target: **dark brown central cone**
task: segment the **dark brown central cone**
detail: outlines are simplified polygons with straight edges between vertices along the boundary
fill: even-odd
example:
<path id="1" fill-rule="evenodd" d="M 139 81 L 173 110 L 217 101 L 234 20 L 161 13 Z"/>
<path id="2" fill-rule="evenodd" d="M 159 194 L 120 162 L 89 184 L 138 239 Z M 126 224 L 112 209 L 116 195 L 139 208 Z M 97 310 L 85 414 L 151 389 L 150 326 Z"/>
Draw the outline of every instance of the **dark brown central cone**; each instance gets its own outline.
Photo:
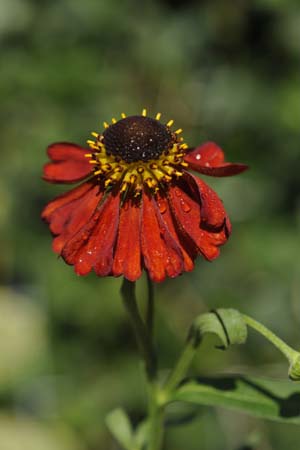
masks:
<path id="1" fill-rule="evenodd" d="M 174 136 L 168 127 L 154 119 L 142 116 L 131 116 L 121 120 L 114 124 L 109 126 L 103 133 L 103 141 L 108 155 L 118 156 L 128 163 L 140 161 L 145 162 L 154 159 L 158 159 L 162 152 L 171 148 L 175 141 Z"/>

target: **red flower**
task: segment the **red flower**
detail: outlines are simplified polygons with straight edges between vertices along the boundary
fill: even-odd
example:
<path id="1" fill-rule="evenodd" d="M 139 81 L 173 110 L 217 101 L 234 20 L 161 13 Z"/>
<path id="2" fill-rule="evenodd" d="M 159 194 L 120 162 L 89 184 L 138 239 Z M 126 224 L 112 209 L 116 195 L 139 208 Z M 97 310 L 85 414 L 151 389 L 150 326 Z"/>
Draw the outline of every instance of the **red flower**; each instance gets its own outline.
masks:
<path id="1" fill-rule="evenodd" d="M 123 117 L 118 122 L 114 119 L 111 125 L 106 124 L 103 134 L 93 133 L 95 141 L 89 141 L 90 154 L 86 149 L 72 143 L 56 143 L 49 146 L 48 153 L 51 162 L 45 165 L 43 179 L 53 183 L 73 183 L 84 180 L 82 184 L 59 196 L 49 203 L 42 212 L 42 217 L 49 225 L 54 238 L 53 250 L 62 256 L 66 263 L 74 265 L 76 274 L 85 275 L 93 269 L 100 276 L 112 275 L 117 276 L 123 275 L 129 280 L 133 281 L 139 278 L 143 269 L 147 270 L 153 281 L 163 281 L 166 276 L 175 277 L 183 272 L 193 270 L 195 257 L 200 254 L 209 261 L 219 256 L 219 247 L 227 241 L 231 231 L 230 221 L 219 197 L 205 182 L 191 174 L 188 169 L 207 175 L 218 177 L 229 176 L 243 172 L 248 166 L 224 162 L 224 153 L 215 143 L 209 142 L 190 150 L 179 136 L 182 130 L 171 131 L 172 120 L 165 125 L 160 122 L 160 113 L 154 119 L 147 117 L 144 109 L 142 116 Z"/>

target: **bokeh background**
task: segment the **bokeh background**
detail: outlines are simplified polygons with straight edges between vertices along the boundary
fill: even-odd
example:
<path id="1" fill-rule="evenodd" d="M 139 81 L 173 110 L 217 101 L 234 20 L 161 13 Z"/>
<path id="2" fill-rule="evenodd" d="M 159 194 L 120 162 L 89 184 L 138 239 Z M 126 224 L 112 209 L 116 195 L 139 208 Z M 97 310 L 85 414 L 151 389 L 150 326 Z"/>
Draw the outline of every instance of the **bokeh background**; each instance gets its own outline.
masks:
<path id="1" fill-rule="evenodd" d="M 173 363 L 181 348 L 189 324 L 195 315 L 214 307 L 235 307 L 259 319 L 296 347 L 300 347 L 300 193 L 300 132 L 300 95 L 299 72 L 300 36 L 300 6 L 298 0 L 208 1 L 153 0 L 146 2 L 135 0 L 1 0 L 0 5 L 0 116 L 1 167 L 0 188 L 0 450 L 118 450 L 104 425 L 104 416 L 119 404 L 128 410 L 134 424 L 142 418 L 145 410 L 145 394 L 142 370 L 138 362 L 135 343 L 119 297 L 120 279 L 98 279 L 93 275 L 81 279 L 51 252 L 51 236 L 39 217 L 43 205 L 64 189 L 41 181 L 41 166 L 46 161 L 45 148 L 50 142 L 62 140 L 84 144 L 91 130 L 101 130 L 101 123 L 121 113 L 137 114 L 146 106 L 152 116 L 161 110 L 164 120 L 173 118 L 191 146 L 209 139 L 217 142 L 225 149 L 228 160 L 249 163 L 251 170 L 239 177 L 209 180 L 224 201 L 233 222 L 233 235 L 220 258 L 212 264 L 199 260 L 194 272 L 156 286 L 157 310 L 156 336 L 160 351 L 160 363 L 163 371 Z M 296 426 L 274 424 L 220 409 L 202 408 L 192 423 L 168 429 L 165 450 L 299 449 L 300 431 Z M 208 339 L 199 352 L 193 371 L 198 374 L 238 372 L 283 378 L 287 376 L 286 364 L 272 347 L 251 332 L 247 345 L 224 352 L 214 350 Z M 142 308 L 145 289 L 144 277 L 138 287 Z"/>

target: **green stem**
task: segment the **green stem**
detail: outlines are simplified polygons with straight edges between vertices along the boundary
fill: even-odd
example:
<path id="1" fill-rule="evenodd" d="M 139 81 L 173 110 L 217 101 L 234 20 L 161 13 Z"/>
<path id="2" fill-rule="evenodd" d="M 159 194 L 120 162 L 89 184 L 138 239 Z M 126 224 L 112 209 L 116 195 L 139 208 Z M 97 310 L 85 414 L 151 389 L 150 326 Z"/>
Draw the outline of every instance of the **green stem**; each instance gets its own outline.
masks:
<path id="1" fill-rule="evenodd" d="M 130 320 L 134 330 L 139 348 L 145 362 L 146 373 L 149 380 L 153 380 L 156 376 L 157 366 L 156 361 L 156 357 L 155 353 L 153 349 L 152 342 L 149 335 L 146 327 L 140 315 L 137 305 L 135 291 L 135 283 L 131 282 L 124 278 L 123 283 L 121 288 L 121 292 L 123 299 L 125 307 L 129 315 Z"/>
<path id="2" fill-rule="evenodd" d="M 292 380 L 299 381 L 300 377 L 300 353 L 293 349 L 277 336 L 263 325 L 252 318 L 246 315 L 242 315 L 243 318 L 246 324 L 258 332 L 262 335 L 268 340 L 286 357 L 290 364 L 289 376 Z"/>
<path id="3" fill-rule="evenodd" d="M 153 339 L 154 318 L 154 306 L 155 308 L 154 299 L 154 291 L 153 284 L 148 273 L 147 274 L 147 286 L 148 294 L 147 301 L 146 322 L 146 323 L 151 340 Z"/>
<path id="4" fill-rule="evenodd" d="M 127 309 L 136 337 L 137 342 L 145 363 L 147 377 L 148 399 L 148 441 L 147 450 L 161 450 L 163 442 L 164 423 L 164 405 L 161 399 L 161 390 L 157 380 L 157 365 L 156 356 L 153 348 L 152 337 L 154 309 L 154 304 L 153 289 L 150 278 L 148 281 L 148 304 L 147 308 L 146 325 L 140 315 L 136 301 L 135 288 L 135 283 L 129 281 L 124 278 L 121 291 L 125 307 Z"/>
<path id="5" fill-rule="evenodd" d="M 171 372 L 165 384 L 164 389 L 167 396 L 175 389 L 185 376 L 188 370 L 197 351 L 197 347 L 193 341 L 193 340 L 189 338 L 175 366 Z"/>
<path id="6" fill-rule="evenodd" d="M 160 404 L 160 395 L 161 391 L 160 388 L 156 382 L 154 382 L 148 385 L 149 392 L 148 409 L 149 431 L 149 438 L 148 443 L 147 450 L 161 450 L 163 444 L 164 428 L 164 416 L 165 408 L 163 404 Z"/>
<path id="7" fill-rule="evenodd" d="M 280 352 L 284 354 L 290 363 L 294 362 L 295 357 L 298 356 L 298 352 L 294 350 L 281 339 L 263 325 L 252 318 L 248 316 L 243 314 L 243 318 L 247 325 L 254 329 L 262 335 L 274 345 Z"/>

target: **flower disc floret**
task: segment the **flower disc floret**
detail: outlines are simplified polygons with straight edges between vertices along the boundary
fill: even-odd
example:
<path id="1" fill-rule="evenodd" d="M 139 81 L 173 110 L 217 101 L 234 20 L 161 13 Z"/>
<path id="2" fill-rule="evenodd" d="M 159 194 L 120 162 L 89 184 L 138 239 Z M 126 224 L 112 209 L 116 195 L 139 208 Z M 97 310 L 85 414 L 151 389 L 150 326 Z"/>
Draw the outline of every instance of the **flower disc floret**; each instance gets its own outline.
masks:
<path id="1" fill-rule="evenodd" d="M 132 116 L 120 120 L 106 129 L 103 134 L 103 143 L 106 149 L 108 155 L 113 155 L 122 158 L 126 163 L 139 162 L 149 162 L 147 161 L 158 159 L 162 153 L 171 149 L 176 140 L 176 135 L 171 132 L 170 128 L 153 118 L 141 116 Z"/>
<path id="2" fill-rule="evenodd" d="M 87 141 L 93 152 L 86 154 L 94 168 L 94 175 L 99 176 L 99 181 L 106 189 L 118 184 L 123 195 L 137 197 L 141 195 L 142 190 L 146 187 L 153 193 L 163 190 L 165 185 L 175 178 L 182 176 L 183 170 L 188 164 L 183 160 L 187 146 L 179 136 L 181 129 L 172 132 L 171 128 L 173 121 L 163 124 L 158 120 L 141 115 L 137 116 L 124 117 L 118 121 L 114 119 L 111 125 L 106 124 L 103 134 L 91 133 L 97 139 Z"/>

